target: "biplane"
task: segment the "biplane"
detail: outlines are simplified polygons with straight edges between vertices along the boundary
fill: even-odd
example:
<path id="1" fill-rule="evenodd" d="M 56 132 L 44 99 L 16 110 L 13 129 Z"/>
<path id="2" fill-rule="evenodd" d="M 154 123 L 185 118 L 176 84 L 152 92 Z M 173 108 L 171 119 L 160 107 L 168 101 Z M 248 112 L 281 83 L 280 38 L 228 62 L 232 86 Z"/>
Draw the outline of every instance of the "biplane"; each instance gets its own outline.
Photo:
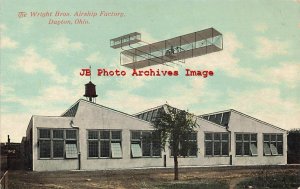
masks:
<path id="1" fill-rule="evenodd" d="M 110 41 L 110 46 L 115 49 L 120 48 L 123 50 L 120 53 L 120 65 L 133 69 L 138 69 L 146 67 L 160 64 L 169 65 L 168 63 L 172 63 L 176 64 L 181 63 L 185 63 L 186 59 L 195 57 L 223 50 L 223 38 L 220 32 L 213 28 L 209 28 L 203 30 L 183 35 L 169 39 L 157 42 L 151 44 L 141 40 L 141 33 L 135 32 L 112 39 Z"/>

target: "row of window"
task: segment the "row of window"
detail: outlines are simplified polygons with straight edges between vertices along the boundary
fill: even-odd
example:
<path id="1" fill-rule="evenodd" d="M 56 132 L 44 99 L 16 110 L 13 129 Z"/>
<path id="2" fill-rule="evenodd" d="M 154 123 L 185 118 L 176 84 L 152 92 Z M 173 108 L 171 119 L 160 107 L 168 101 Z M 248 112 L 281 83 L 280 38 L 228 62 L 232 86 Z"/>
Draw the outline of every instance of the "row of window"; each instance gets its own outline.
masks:
<path id="1" fill-rule="evenodd" d="M 39 139 L 38 143 L 39 149 L 39 158 L 53 158 L 77 158 L 78 154 L 77 145 L 77 130 L 71 129 L 39 129 Z M 121 130 L 88 130 L 87 149 L 89 159 L 90 158 L 122 158 L 122 134 Z M 152 131 L 132 131 L 131 133 L 130 150 L 132 158 L 149 157 L 161 157 L 161 144 L 159 139 L 153 135 Z M 230 141 L 228 133 L 205 133 L 205 156 L 229 156 Z M 257 133 L 238 133 L 235 135 L 236 155 L 239 156 L 257 156 Z M 283 154 L 283 134 L 263 134 L 263 152 L 265 156 L 279 155 Z M 195 132 L 190 135 L 186 141 L 180 141 L 179 146 L 179 156 L 186 157 L 197 157 L 198 150 L 197 139 L 197 133 Z M 183 146 L 188 144 L 191 147 L 187 149 Z M 173 149 L 170 149 L 171 153 L 170 155 L 173 156 Z M 172 143 L 172 139 L 168 142 Z"/>

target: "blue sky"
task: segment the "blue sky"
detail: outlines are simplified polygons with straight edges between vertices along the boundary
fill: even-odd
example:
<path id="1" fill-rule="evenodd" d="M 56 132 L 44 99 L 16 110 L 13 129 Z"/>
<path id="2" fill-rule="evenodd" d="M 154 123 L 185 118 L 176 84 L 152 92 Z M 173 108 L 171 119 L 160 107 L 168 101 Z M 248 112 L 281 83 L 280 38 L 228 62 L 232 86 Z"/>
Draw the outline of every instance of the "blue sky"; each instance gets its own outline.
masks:
<path id="1" fill-rule="evenodd" d="M 300 70 L 300 0 L 246 1 L 242 0 L 186 1 L 181 0 L 169 1 L 134 0 L 130 1 L 70 1 L 46 0 L 42 2 L 35 0 L 23 2 L 12 0 L 1 0 L 1 91 L 1 141 L 5 141 L 9 133 L 13 141 L 20 142 L 32 115 L 60 115 L 84 94 L 84 85 L 90 78 L 79 76 L 80 69 L 92 65 L 92 80 L 97 86 L 97 103 L 128 113 L 135 113 L 167 102 L 171 105 L 188 110 L 196 114 L 202 114 L 232 108 L 285 129 L 299 128 L 300 118 L 300 78 L 298 74 Z M 141 32 L 143 41 L 154 42 L 205 29 L 213 26 L 224 35 L 224 51 L 186 60 L 184 65 L 171 67 L 165 66 L 152 67 L 153 69 L 170 70 L 179 70 L 181 75 L 177 77 L 133 77 L 128 74 L 132 71 L 119 65 L 119 50 L 110 48 L 109 39 L 133 32 Z M 35 11 L 40 12 L 68 12 L 73 15 L 76 11 L 92 11 L 123 12 L 125 17 L 83 17 L 91 23 L 86 25 L 48 25 L 49 17 L 17 17 L 20 11 L 28 13 Z M 97 68 L 118 69 L 127 71 L 127 77 L 96 77 Z M 195 77 L 184 77 L 184 68 L 203 70 L 213 70 L 215 75 L 209 78 Z M 73 16 L 55 19 L 76 20 Z"/>

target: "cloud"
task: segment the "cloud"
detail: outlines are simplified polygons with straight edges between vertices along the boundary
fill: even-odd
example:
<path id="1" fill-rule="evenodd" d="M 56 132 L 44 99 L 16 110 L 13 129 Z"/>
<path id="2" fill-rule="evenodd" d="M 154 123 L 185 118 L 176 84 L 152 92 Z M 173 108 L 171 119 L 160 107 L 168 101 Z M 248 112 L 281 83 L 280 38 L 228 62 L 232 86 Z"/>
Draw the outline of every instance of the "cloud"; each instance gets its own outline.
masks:
<path id="1" fill-rule="evenodd" d="M 72 104 L 82 96 L 83 89 L 81 88 L 70 88 L 63 86 L 58 85 L 54 85 L 44 89 L 38 93 L 38 95 L 30 97 L 25 97 L 13 95 L 8 96 L 4 97 L 1 101 L 5 103 L 17 103 L 21 105 L 22 106 L 26 107 L 27 112 L 30 112 L 30 114 L 35 114 L 42 115 L 40 114 L 49 115 L 60 115 L 63 111 L 65 109 L 62 109 L 61 105 L 67 103 Z"/>
<path id="2" fill-rule="evenodd" d="M 13 113 L 11 114 L 1 114 L 0 125 L 1 130 L 0 135 L 1 142 L 7 142 L 7 135 L 10 135 L 11 142 L 21 142 L 22 137 L 25 136 L 25 132 L 28 124 L 30 120 L 31 115 L 27 114 L 17 114 Z"/>
<path id="3" fill-rule="evenodd" d="M 25 136 L 25 132 L 28 124 L 32 115 L 58 116 L 60 115 L 69 107 L 65 106 L 67 103 L 72 104 L 82 96 L 82 91 L 78 89 L 72 89 L 61 86 L 53 86 L 46 88 L 37 96 L 30 97 L 26 97 L 17 96 L 13 94 L 8 96 L 2 96 L 2 92 L 7 91 L 12 91 L 14 90 L 5 86 L 1 85 L 1 103 L 16 103 L 21 104 L 18 106 L 26 106 L 26 113 L 13 113 L 5 111 L 1 106 L 1 117 L 0 121 L 1 133 L 0 131 L 1 142 L 6 140 L 8 133 L 13 142 L 20 142 L 22 137 Z"/>
<path id="4" fill-rule="evenodd" d="M 162 90 L 159 96 L 154 96 L 150 97 L 142 95 L 138 95 L 131 91 L 138 88 L 142 89 L 146 84 L 152 86 L 156 83 L 160 83 L 159 79 L 163 78 L 158 78 L 151 80 L 140 80 L 140 78 L 130 76 L 126 79 L 120 79 L 121 82 L 119 83 L 120 87 L 116 90 L 108 91 L 102 99 L 101 102 L 107 105 L 107 106 L 115 108 L 128 113 L 134 113 L 160 105 L 161 105 L 167 102 L 171 105 L 181 109 L 186 109 L 190 107 L 195 104 L 200 103 L 208 98 L 210 100 L 214 100 L 216 96 L 215 93 L 212 94 L 205 90 L 206 84 L 205 79 L 196 77 L 194 78 L 190 77 L 185 80 L 183 85 L 177 82 L 173 85 L 165 84 L 161 83 L 157 90 Z M 132 78 L 132 83 L 124 86 L 122 84 L 128 83 L 128 78 Z M 140 77 L 143 78 L 148 78 L 146 77 Z M 205 96 L 206 98 L 201 98 Z"/>
<path id="5" fill-rule="evenodd" d="M 95 53 L 91 53 L 86 59 L 87 62 L 92 63 L 104 63 L 104 59 L 102 55 L 101 56 L 100 52 L 93 52 Z"/>
<path id="6" fill-rule="evenodd" d="M 296 63 L 297 62 L 283 62 L 278 64 L 278 66 L 270 68 L 270 67 L 260 74 L 264 81 L 266 82 L 280 84 L 286 84 L 287 87 L 292 88 L 299 86 L 300 80 L 299 74 L 300 70 L 300 62 Z"/>
<path id="7" fill-rule="evenodd" d="M 0 31 L 1 33 L 6 30 L 7 30 L 7 28 L 5 24 L 0 24 Z"/>
<path id="8" fill-rule="evenodd" d="M 60 74 L 59 74 L 55 64 L 53 63 L 49 60 L 40 56 L 36 51 L 34 48 L 28 47 L 30 48 L 25 49 L 23 55 L 17 59 L 16 68 L 25 72 L 25 73 L 32 74 L 38 72 L 36 71 L 40 71 L 51 76 L 52 79 L 58 83 L 63 83 L 67 82 L 67 77 Z"/>
<path id="9" fill-rule="evenodd" d="M 222 71 L 223 72 L 229 76 L 233 77 L 237 77 L 241 75 L 241 71 L 247 73 L 247 70 L 246 70 L 239 65 L 239 58 L 235 56 L 236 51 L 239 49 L 243 48 L 243 44 L 239 41 L 234 33 L 225 33 L 223 36 L 223 41 L 224 47 L 222 51 L 216 52 L 193 58 L 189 59 L 187 59 L 185 64 L 187 68 L 211 70 L 216 71 L 216 75 L 218 71 Z"/>
<path id="10" fill-rule="evenodd" d="M 55 38 L 50 40 L 47 40 L 47 43 L 50 45 L 49 50 L 56 52 L 67 53 L 71 51 L 78 51 L 83 49 L 83 44 L 80 42 L 72 42 L 67 36 L 63 35 L 58 35 L 60 36 L 55 36 Z"/>
<path id="11" fill-rule="evenodd" d="M 0 85 L 0 95 L 3 96 L 7 94 L 7 93 L 11 93 L 14 92 L 14 88 L 11 87 L 3 84 L 2 82 Z"/>
<path id="12" fill-rule="evenodd" d="M 4 37 L 1 37 L 0 46 L 1 49 L 7 48 L 8 49 L 14 49 L 18 47 L 18 43 L 10 38 L 6 36 L 2 36 Z"/>
<path id="13" fill-rule="evenodd" d="M 120 92 L 112 91 L 107 92 L 106 97 L 102 98 L 100 103 L 106 106 L 122 111 L 126 113 L 130 113 L 131 114 L 139 112 L 156 106 L 164 104 L 163 100 L 155 98 L 146 98 L 142 96 L 134 94 L 124 90 Z"/>
<path id="14" fill-rule="evenodd" d="M 260 24 L 256 24 L 254 27 L 255 31 L 262 32 L 264 32 L 268 30 L 268 25 L 264 23 L 259 23 Z"/>
<path id="15" fill-rule="evenodd" d="M 141 33 L 141 40 L 146 42 L 149 43 L 153 43 L 158 41 L 159 40 L 155 38 L 148 32 L 147 32 L 145 28 L 142 28 L 137 31 L 140 33 Z"/>
<path id="16" fill-rule="evenodd" d="M 263 89 L 242 91 L 232 91 L 229 93 L 230 103 L 232 107 L 237 110 L 250 115 L 254 117 L 288 130 L 289 129 L 299 127 L 300 117 L 299 118 L 300 110 L 300 105 L 294 100 L 281 98 L 281 94 L 279 89 L 269 88 L 265 88 Z"/>
<path id="17" fill-rule="evenodd" d="M 250 81 L 254 81 L 268 84 L 272 84 L 283 85 L 286 87 L 290 88 L 294 88 L 298 86 L 300 80 L 299 76 L 300 68 L 300 63 L 298 62 L 282 62 L 272 65 L 272 67 L 267 65 L 263 66 L 258 69 L 254 70 L 255 69 L 249 69 L 241 68 L 239 69 L 240 73 L 240 76 L 242 76 Z"/>
<path id="18" fill-rule="evenodd" d="M 288 53 L 288 51 L 289 43 L 285 41 L 275 40 L 271 40 L 265 37 L 258 37 L 256 40 L 258 44 L 257 48 L 255 52 L 255 56 L 258 58 L 270 58 L 275 55 L 287 55 Z"/>

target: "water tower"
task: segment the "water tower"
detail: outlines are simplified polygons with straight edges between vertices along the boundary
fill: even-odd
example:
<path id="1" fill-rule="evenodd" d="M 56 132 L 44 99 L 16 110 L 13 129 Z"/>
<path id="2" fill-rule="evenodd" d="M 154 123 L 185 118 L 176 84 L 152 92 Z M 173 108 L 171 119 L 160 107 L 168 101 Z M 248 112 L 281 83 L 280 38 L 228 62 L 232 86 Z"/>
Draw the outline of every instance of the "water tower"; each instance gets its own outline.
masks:
<path id="1" fill-rule="evenodd" d="M 96 93 L 96 85 L 94 84 L 90 81 L 89 83 L 85 84 L 85 92 L 84 97 L 85 97 L 91 102 L 97 103 L 96 102 L 96 98 L 98 95 Z"/>

